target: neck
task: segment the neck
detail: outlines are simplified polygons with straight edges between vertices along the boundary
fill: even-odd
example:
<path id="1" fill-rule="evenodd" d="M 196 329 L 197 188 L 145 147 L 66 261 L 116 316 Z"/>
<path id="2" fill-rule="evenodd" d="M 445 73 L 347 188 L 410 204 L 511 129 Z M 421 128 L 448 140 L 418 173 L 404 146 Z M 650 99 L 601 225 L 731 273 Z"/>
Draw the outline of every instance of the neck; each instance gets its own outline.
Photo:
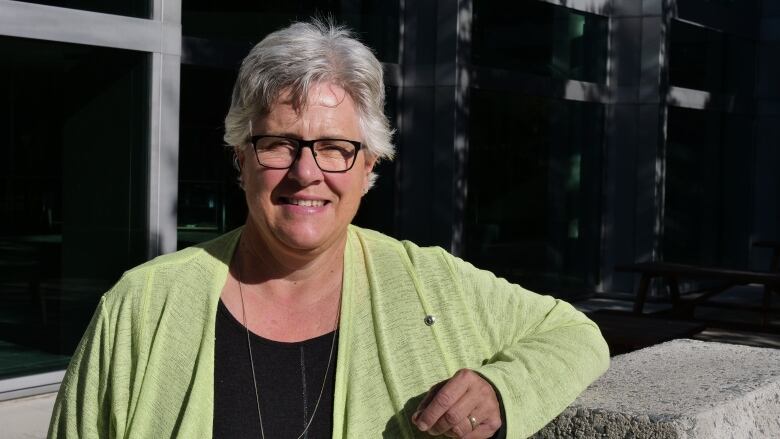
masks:
<path id="1" fill-rule="evenodd" d="M 299 303 L 312 303 L 320 301 L 340 292 L 343 269 L 343 258 L 346 239 L 346 232 L 325 249 L 313 251 L 297 251 L 285 248 L 279 243 L 270 243 L 263 239 L 260 233 L 248 222 L 243 232 L 236 251 L 237 272 L 232 274 L 250 289 L 286 302 L 291 301 Z"/>

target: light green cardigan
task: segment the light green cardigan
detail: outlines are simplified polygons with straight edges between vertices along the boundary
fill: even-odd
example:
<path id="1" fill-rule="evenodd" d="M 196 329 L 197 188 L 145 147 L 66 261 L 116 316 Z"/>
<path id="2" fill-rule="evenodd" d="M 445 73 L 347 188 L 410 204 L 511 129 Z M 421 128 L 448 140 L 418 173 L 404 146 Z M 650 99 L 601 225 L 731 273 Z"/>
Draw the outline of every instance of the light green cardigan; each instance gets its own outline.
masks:
<path id="1" fill-rule="evenodd" d="M 433 384 L 450 377 L 460 368 L 475 369 L 499 390 L 504 403 L 508 439 L 526 437 L 544 426 L 609 366 L 608 350 L 596 325 L 565 302 L 533 293 L 478 269 L 438 248 L 423 248 L 350 225 L 345 252 L 342 302 L 333 415 L 333 438 L 401 438 L 426 437 L 408 421 L 421 398 Z M 212 435 L 215 320 L 219 298 L 228 273 L 228 266 L 241 229 L 201 245 L 157 258 L 127 272 L 111 290 L 104 295 L 65 375 L 53 413 L 48 437 L 117 438 L 206 438 Z M 428 314 L 437 318 L 430 327 L 424 321 Z M 254 422 L 255 414 L 246 413 L 246 422 Z"/>

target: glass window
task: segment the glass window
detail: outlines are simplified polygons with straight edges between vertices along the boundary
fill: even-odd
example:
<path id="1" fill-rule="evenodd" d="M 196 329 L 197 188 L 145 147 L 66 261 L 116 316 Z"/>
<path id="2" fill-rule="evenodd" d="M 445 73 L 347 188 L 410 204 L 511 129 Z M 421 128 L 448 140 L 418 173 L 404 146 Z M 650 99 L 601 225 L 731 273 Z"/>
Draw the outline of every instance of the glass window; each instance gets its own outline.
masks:
<path id="1" fill-rule="evenodd" d="M 755 44 L 750 40 L 707 28 L 672 19 L 670 35 L 670 48 L 669 77 L 671 85 L 694 89 L 733 94 L 752 94 L 755 74 Z"/>
<path id="2" fill-rule="evenodd" d="M 146 227 L 149 76 L 148 55 L 136 52 L 4 37 L 0 39 L 0 52 L 4 65 L 0 72 L 0 104 L 3 110 L 0 120 L 0 288 L 0 378 L 64 368 L 89 321 L 100 296 L 119 278 L 123 271 L 143 261 L 146 253 Z"/>
<path id="3" fill-rule="evenodd" d="M 466 220 L 466 257 L 478 266 L 488 269 L 511 280 L 541 291 L 592 287 L 597 283 L 600 241 L 601 155 L 603 139 L 603 105 L 599 104 L 529 96 L 501 91 L 474 90 L 472 94 L 470 138 L 468 165 L 468 194 Z"/>
<path id="4" fill-rule="evenodd" d="M 237 182 L 237 173 L 232 166 L 232 151 L 223 143 L 224 119 L 229 107 L 232 87 L 237 72 L 232 70 L 182 65 L 181 72 L 180 139 L 178 205 L 178 247 L 183 248 L 215 237 L 244 223 L 246 216 L 246 204 Z"/>
<path id="5" fill-rule="evenodd" d="M 109 1 L 101 0 L 18 0 L 25 2 L 66 8 L 83 10 L 142 18 L 149 18 L 151 15 L 151 0 L 113 0 Z"/>
<path id="6" fill-rule="evenodd" d="M 358 212 L 353 223 L 359 226 L 372 229 L 392 236 L 395 234 L 396 206 L 396 161 L 391 162 L 383 161 L 375 166 L 374 171 L 378 176 L 374 186 L 363 198 Z M 396 127 L 397 101 L 398 88 L 394 87 L 386 87 L 386 99 L 385 112 L 390 120 L 391 126 Z"/>
<path id="7" fill-rule="evenodd" d="M 666 157 L 663 256 L 666 261 L 704 265 L 721 265 L 733 267 L 746 267 L 751 223 L 751 194 L 751 148 L 752 118 L 748 116 L 671 107 L 668 113 Z"/>
<path id="8" fill-rule="evenodd" d="M 676 0 L 676 17 L 686 20 L 712 26 L 722 25 L 727 22 L 730 26 L 743 27 L 746 23 L 749 27 L 743 28 L 743 32 L 752 33 L 759 13 L 765 14 L 777 2 L 770 0 Z M 727 21 L 722 20 L 725 17 Z"/>
<path id="9" fill-rule="evenodd" d="M 250 46 L 260 41 L 265 35 L 298 20 L 307 20 L 314 16 L 333 16 L 338 22 L 343 23 L 356 32 L 363 42 L 375 50 L 380 61 L 391 63 L 398 63 L 399 27 L 399 1 L 367 0 L 346 2 L 334 0 L 296 0 L 281 2 L 262 2 L 243 0 L 229 0 L 218 2 L 203 0 L 187 0 L 182 3 L 182 28 L 184 36 L 206 39 L 247 42 Z"/>
<path id="10" fill-rule="evenodd" d="M 577 11 L 537 1 L 498 2 L 485 0 L 477 0 L 473 6 L 472 61 L 474 65 L 522 71 L 536 75 L 601 83 L 606 82 L 606 65 L 608 18 L 601 16 Z"/>

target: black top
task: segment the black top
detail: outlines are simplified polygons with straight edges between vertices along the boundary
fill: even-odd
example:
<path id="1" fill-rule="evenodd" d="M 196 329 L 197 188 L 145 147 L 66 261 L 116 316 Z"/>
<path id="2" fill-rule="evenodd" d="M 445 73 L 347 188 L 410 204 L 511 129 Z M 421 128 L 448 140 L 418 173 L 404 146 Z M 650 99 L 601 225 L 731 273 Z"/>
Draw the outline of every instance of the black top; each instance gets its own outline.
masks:
<path id="1" fill-rule="evenodd" d="M 303 438 L 316 439 L 332 437 L 334 392 L 338 338 L 338 331 L 300 342 L 288 343 L 269 340 L 250 332 L 250 337 L 265 437 L 269 439 L 295 439 L 302 433 L 311 416 L 323 385 L 323 376 L 326 380 L 322 397 L 311 425 Z M 216 320 L 213 437 L 230 439 L 261 438 L 256 399 L 253 387 L 252 371 L 247 347 L 245 326 L 234 317 L 220 300 Z M 492 438 L 501 439 L 506 438 L 506 427 L 502 427 Z M 327 377 L 325 373 L 332 344 L 334 351 Z M 501 407 L 501 416 L 505 419 L 500 394 L 496 391 Z"/>
<path id="2" fill-rule="evenodd" d="M 338 333 L 331 332 L 324 335 L 300 342 L 287 343 L 269 340 L 250 333 L 250 337 L 265 437 L 269 439 L 295 439 L 304 431 L 306 424 L 311 418 L 321 391 L 322 396 L 312 422 L 303 438 L 315 439 L 332 437 L 332 420 Z M 220 300 L 216 321 L 213 438 L 261 438 L 260 425 L 244 325 L 233 317 Z M 329 369 L 325 375 L 334 335 L 336 338 Z"/>

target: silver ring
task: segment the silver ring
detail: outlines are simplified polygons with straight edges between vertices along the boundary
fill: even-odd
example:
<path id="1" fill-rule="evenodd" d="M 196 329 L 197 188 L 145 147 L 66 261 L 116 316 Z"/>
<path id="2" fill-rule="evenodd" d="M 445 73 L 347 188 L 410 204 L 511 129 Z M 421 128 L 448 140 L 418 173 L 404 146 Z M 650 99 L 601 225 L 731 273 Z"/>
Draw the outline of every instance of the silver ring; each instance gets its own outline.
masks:
<path id="1" fill-rule="evenodd" d="M 471 425 L 472 431 L 475 430 L 478 425 L 479 425 L 475 417 L 473 416 L 469 416 L 468 419 Z"/>

